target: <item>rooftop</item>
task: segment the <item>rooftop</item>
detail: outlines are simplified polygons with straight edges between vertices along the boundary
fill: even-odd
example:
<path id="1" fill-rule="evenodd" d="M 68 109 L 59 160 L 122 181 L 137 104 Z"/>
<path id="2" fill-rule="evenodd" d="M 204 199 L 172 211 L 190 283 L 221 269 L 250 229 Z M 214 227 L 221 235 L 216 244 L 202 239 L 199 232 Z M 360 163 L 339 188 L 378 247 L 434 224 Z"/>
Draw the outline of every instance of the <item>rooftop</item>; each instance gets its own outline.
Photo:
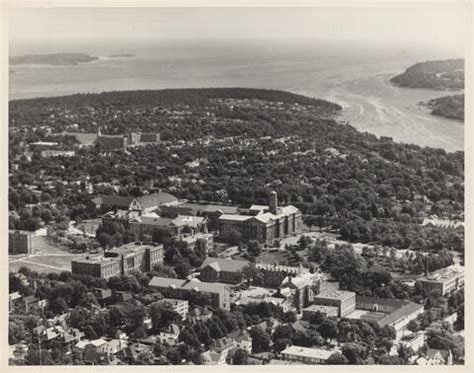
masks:
<path id="1" fill-rule="evenodd" d="M 316 305 L 314 304 L 303 309 L 303 311 L 316 312 L 322 312 L 320 313 L 331 312 L 336 311 L 337 313 L 338 308 L 333 306 Z"/>
<path id="2" fill-rule="evenodd" d="M 209 257 L 202 263 L 201 268 L 202 269 L 210 265 L 217 271 L 234 272 L 240 271 L 250 263 L 245 260 L 237 260 L 229 259 L 213 258 Z"/>
<path id="3" fill-rule="evenodd" d="M 297 356 L 312 358 L 325 360 L 329 358 L 329 357 L 333 352 L 334 351 L 314 348 L 309 348 L 298 346 L 289 346 L 282 351 L 282 354 L 296 355 Z"/>
<path id="4" fill-rule="evenodd" d="M 424 277 L 420 278 L 420 280 L 425 281 L 445 281 L 464 275 L 464 267 L 459 265 L 451 265 L 453 266 L 446 267 L 431 273 Z"/>
<path id="5" fill-rule="evenodd" d="M 202 282 L 197 279 L 186 280 L 169 278 L 159 277 L 155 276 L 149 281 L 149 286 L 152 287 L 164 288 L 164 287 L 177 289 L 178 288 L 182 289 L 200 291 L 212 293 L 221 293 L 226 290 L 230 290 L 229 286 L 225 284 L 219 283 L 214 283 Z"/>
<path id="6" fill-rule="evenodd" d="M 330 290 L 321 293 L 316 296 L 315 295 L 315 299 L 322 298 L 328 299 L 345 300 L 355 296 L 355 293 L 353 292 L 341 290 Z"/>

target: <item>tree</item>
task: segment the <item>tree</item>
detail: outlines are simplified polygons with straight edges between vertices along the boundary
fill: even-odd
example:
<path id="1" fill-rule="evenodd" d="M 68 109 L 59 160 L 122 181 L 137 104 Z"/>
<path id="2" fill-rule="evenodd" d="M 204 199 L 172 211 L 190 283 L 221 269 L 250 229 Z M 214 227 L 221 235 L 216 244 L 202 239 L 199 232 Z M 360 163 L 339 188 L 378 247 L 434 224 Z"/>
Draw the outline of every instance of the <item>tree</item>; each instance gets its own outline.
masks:
<path id="1" fill-rule="evenodd" d="M 256 257 L 260 254 L 261 250 L 259 242 L 255 240 L 250 240 L 247 245 L 247 250 L 250 255 L 254 257 Z"/>
<path id="2" fill-rule="evenodd" d="M 259 327 L 254 327 L 250 330 L 250 334 L 252 338 L 252 350 L 256 353 L 262 352 L 269 351 L 271 339 L 269 335 Z"/>
<path id="3" fill-rule="evenodd" d="M 347 358 L 350 364 L 362 364 L 364 359 L 362 358 L 363 349 L 359 344 L 353 343 L 348 343 L 344 344 L 341 350 L 342 354 Z"/>
<path id="4" fill-rule="evenodd" d="M 241 233 L 234 229 L 229 232 L 228 237 L 229 242 L 234 245 L 238 245 L 241 241 L 242 240 L 242 236 Z"/>
<path id="5" fill-rule="evenodd" d="M 414 332 L 418 332 L 416 331 L 420 330 L 420 326 L 419 322 L 415 319 L 409 321 L 406 327 L 409 331 Z"/>
<path id="6" fill-rule="evenodd" d="M 236 350 L 232 358 L 232 365 L 247 365 L 248 363 L 248 352 L 245 350 L 239 348 L 239 349 Z"/>
<path id="7" fill-rule="evenodd" d="M 184 279 L 185 278 L 189 275 L 191 271 L 191 267 L 188 260 L 186 259 L 182 259 L 184 260 L 181 260 L 176 264 L 174 269 L 176 273 L 178 278 Z"/>
<path id="8" fill-rule="evenodd" d="M 255 265 L 254 264 L 250 264 L 242 268 L 242 275 L 243 279 L 247 281 L 247 285 L 250 285 L 253 280 L 254 280 L 256 276 L 259 272 Z"/>
<path id="9" fill-rule="evenodd" d="M 333 365 L 344 365 L 349 363 L 349 361 L 343 354 L 339 352 L 334 352 L 336 353 L 331 354 L 328 359 L 327 358 L 326 364 Z"/>
<path id="10" fill-rule="evenodd" d="M 323 338 L 330 339 L 336 338 L 338 334 L 338 326 L 336 321 L 329 319 L 325 319 L 320 325 L 318 329 L 319 332 Z"/>

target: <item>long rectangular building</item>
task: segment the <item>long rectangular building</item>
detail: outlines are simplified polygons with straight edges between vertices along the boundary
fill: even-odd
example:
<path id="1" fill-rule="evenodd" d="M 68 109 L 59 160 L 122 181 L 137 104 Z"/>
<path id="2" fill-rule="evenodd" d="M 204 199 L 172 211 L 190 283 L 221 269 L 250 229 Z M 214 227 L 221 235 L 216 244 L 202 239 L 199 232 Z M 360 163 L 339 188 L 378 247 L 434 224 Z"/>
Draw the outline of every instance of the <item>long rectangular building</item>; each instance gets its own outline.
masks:
<path id="1" fill-rule="evenodd" d="M 228 240 L 232 238 L 236 231 L 240 236 L 242 241 L 256 240 L 261 243 L 271 243 L 276 239 L 282 238 L 295 233 L 299 231 L 302 223 L 302 214 L 300 210 L 293 206 L 278 207 L 278 201 L 276 192 L 270 193 L 270 206 L 254 205 L 250 207 L 248 215 L 236 214 L 223 214 L 218 218 L 219 230 L 219 235 L 221 239 Z"/>
<path id="2" fill-rule="evenodd" d="M 230 301 L 231 289 L 226 284 L 218 283 L 212 283 L 202 282 L 196 279 L 187 280 L 161 277 L 154 277 L 149 281 L 149 286 L 161 292 L 165 297 L 169 297 L 192 301 L 193 297 L 199 294 L 203 294 L 209 297 L 209 304 L 214 307 L 230 310 Z"/>
<path id="3" fill-rule="evenodd" d="M 75 260 L 71 262 L 72 270 L 72 274 L 87 275 L 106 279 L 115 276 L 126 276 L 136 272 L 147 272 L 151 271 L 154 265 L 163 262 L 163 245 L 142 245 L 131 243 L 106 252 L 102 255 L 89 256 L 83 259 Z"/>
<path id="4" fill-rule="evenodd" d="M 425 289 L 429 291 L 437 289 L 441 292 L 441 295 L 444 295 L 460 288 L 464 283 L 464 267 L 459 265 L 453 265 L 448 267 L 438 270 L 429 274 L 428 275 L 417 280 Z"/>

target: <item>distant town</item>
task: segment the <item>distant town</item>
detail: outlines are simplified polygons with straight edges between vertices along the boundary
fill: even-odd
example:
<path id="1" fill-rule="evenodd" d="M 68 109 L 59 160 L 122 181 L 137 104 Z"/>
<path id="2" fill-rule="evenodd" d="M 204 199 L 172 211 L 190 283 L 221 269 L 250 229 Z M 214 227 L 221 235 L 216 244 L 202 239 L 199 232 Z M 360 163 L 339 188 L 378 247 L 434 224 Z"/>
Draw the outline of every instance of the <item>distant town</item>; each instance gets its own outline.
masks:
<path id="1" fill-rule="evenodd" d="M 115 92 L 10 102 L 9 151 L 9 364 L 14 365 L 275 365 L 312 364 L 449 365 L 464 363 L 464 154 L 397 143 L 387 137 L 377 138 L 336 120 L 339 105 L 282 91 L 222 89 Z"/>

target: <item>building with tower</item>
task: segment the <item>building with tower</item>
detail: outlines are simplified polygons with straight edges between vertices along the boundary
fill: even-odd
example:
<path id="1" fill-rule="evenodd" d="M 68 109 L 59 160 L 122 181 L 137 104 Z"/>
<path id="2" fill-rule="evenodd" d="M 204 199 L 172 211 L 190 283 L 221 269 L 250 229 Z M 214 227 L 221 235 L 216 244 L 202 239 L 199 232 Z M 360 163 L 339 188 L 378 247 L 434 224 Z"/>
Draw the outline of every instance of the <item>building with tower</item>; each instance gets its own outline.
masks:
<path id="1" fill-rule="evenodd" d="M 240 236 L 242 241 L 256 240 L 260 243 L 266 243 L 270 244 L 276 239 L 282 238 L 298 232 L 302 224 L 302 214 L 299 209 L 291 205 L 283 207 L 278 207 L 278 197 L 276 191 L 271 191 L 269 197 L 269 205 L 252 205 L 248 210 L 248 214 L 222 214 L 219 218 L 218 222 L 219 230 L 219 237 L 223 240 L 228 240 L 234 236 L 236 231 Z"/>

